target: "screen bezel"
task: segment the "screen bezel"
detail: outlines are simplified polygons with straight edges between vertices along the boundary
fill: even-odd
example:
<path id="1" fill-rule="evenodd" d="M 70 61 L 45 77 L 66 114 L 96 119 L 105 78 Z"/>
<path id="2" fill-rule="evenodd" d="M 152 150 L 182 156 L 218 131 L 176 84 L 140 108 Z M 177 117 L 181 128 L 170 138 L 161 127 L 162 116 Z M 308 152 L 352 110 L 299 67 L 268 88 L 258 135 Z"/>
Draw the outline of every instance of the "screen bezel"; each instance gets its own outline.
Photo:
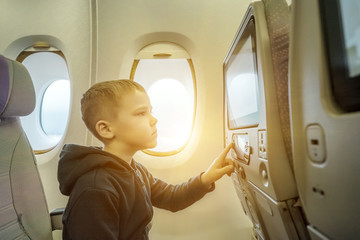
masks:
<path id="1" fill-rule="evenodd" d="M 226 57 L 223 66 L 224 91 L 224 98 L 226 99 L 227 103 L 224 108 L 226 112 L 227 119 L 226 123 L 229 130 L 234 130 L 248 128 L 256 127 L 259 125 L 260 119 L 254 123 L 246 124 L 234 127 L 235 128 L 230 127 L 229 110 L 229 106 L 227 90 L 227 83 L 226 74 L 227 66 L 234 52 L 243 36 L 244 32 L 246 32 L 250 22 L 254 25 L 254 31 L 248 31 L 251 38 L 251 42 L 253 50 L 254 71 L 255 75 L 255 83 L 257 102 L 258 111 L 254 113 L 261 115 L 260 114 L 259 92 L 258 73 L 257 61 L 257 57 L 256 50 L 257 52 L 256 37 L 256 28 L 255 19 L 252 14 L 247 17 L 245 24 L 242 24 L 236 35 L 236 36 Z M 246 115 L 245 118 L 250 115 Z"/>
<path id="2" fill-rule="evenodd" d="M 360 111 L 360 74 L 350 78 L 349 68 L 345 44 L 341 13 L 339 0 L 319 0 L 319 4 L 322 27 L 326 51 L 327 62 L 330 76 L 331 88 L 334 100 L 340 109 L 346 112 Z"/>

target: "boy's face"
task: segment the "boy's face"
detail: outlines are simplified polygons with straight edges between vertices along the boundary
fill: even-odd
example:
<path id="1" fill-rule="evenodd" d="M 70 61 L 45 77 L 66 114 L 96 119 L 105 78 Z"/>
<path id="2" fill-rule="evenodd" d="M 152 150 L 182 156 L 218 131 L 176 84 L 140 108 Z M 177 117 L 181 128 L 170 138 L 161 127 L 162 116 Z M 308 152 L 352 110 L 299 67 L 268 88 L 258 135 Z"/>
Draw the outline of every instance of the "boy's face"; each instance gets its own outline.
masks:
<path id="1" fill-rule="evenodd" d="M 152 107 L 148 95 L 144 92 L 136 90 L 135 93 L 126 93 L 120 100 L 120 106 L 118 110 L 117 118 L 114 119 L 111 124 L 113 130 L 115 142 L 135 151 L 155 147 L 157 143 L 157 131 L 156 127 L 157 119 L 151 115 Z"/>

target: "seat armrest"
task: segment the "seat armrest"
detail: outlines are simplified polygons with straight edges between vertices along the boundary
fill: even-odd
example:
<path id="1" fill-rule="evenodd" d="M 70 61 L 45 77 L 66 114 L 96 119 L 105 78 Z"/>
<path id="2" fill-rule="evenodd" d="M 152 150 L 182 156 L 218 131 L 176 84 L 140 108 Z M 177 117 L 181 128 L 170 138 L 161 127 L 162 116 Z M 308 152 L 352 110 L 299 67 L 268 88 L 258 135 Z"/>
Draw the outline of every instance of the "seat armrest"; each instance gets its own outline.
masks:
<path id="1" fill-rule="evenodd" d="M 50 212 L 50 216 L 51 220 L 52 230 L 61 230 L 63 229 L 62 218 L 64 211 L 65 208 L 58 208 Z"/>

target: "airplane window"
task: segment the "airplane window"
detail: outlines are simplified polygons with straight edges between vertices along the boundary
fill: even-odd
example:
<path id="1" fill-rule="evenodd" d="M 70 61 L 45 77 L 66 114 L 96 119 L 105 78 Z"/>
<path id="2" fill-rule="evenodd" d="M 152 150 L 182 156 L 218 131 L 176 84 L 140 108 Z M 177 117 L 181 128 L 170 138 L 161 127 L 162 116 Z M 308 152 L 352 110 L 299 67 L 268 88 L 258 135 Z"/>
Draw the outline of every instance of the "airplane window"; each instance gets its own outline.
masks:
<path id="1" fill-rule="evenodd" d="M 143 152 L 153 155 L 157 155 L 166 156 L 175 154 L 183 149 L 191 136 L 195 114 L 195 91 L 191 60 L 183 58 L 179 59 L 141 59 L 136 62 L 136 70 L 132 79 L 143 85 L 147 91 L 153 107 L 153 114 L 158 120 L 157 126 L 158 130 L 158 143 L 156 147 L 152 149 Z"/>
<path id="2" fill-rule="evenodd" d="M 63 134 L 65 130 L 69 112 L 68 110 L 70 102 L 70 80 L 57 80 L 49 85 L 44 94 L 42 99 L 41 110 L 41 125 L 43 130 L 47 136 L 54 138 L 54 140 L 59 141 Z"/>
<path id="3" fill-rule="evenodd" d="M 68 69 L 63 55 L 60 51 L 54 52 L 44 52 L 28 51 L 26 50 L 18 56 L 17 61 L 24 59 L 22 62 L 29 72 L 31 76 L 34 85 L 36 97 L 36 105 L 34 111 L 29 115 L 21 118 L 21 123 L 30 143 L 36 154 L 44 153 L 49 151 L 55 147 L 60 141 L 65 131 L 68 122 L 70 103 L 70 83 Z"/>

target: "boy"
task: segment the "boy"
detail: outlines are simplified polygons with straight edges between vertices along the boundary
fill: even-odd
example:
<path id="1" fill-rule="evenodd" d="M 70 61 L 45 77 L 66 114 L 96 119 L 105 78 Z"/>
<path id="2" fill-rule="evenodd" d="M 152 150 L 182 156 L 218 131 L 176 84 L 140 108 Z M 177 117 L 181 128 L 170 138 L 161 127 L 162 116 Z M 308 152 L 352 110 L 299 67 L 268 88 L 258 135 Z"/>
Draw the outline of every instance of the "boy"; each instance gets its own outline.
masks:
<path id="1" fill-rule="evenodd" d="M 88 128 L 104 145 L 104 149 L 74 145 L 65 145 L 60 155 L 58 171 L 58 177 L 61 192 L 65 195 L 70 196 L 63 218 L 63 239 L 120 239 L 127 240 L 148 239 L 149 225 L 153 215 L 153 206 L 169 210 L 174 212 L 186 208 L 203 197 L 207 193 L 214 190 L 214 182 L 219 179 L 225 174 L 230 174 L 233 170 L 232 161 L 225 158 L 232 145 L 227 147 L 212 164 L 206 172 L 195 177 L 180 185 L 174 185 L 168 184 L 152 176 L 145 167 L 133 160 L 133 156 L 137 151 L 155 147 L 157 143 L 156 118 L 152 117 L 150 100 L 143 87 L 134 81 L 126 80 L 118 80 L 98 83 L 91 87 L 83 96 L 81 103 L 82 118 Z"/>

